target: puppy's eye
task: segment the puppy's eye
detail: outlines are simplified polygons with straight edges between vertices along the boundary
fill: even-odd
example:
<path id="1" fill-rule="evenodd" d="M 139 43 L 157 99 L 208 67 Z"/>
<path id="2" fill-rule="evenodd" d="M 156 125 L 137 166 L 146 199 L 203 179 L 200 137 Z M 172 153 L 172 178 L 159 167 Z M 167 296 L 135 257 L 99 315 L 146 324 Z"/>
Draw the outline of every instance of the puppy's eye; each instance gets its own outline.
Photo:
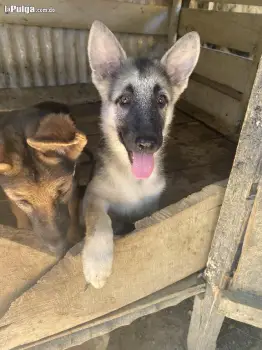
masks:
<path id="1" fill-rule="evenodd" d="M 157 97 L 157 103 L 159 107 L 160 108 L 164 108 L 166 105 L 168 101 L 167 102 L 167 97 L 165 95 L 161 95 Z"/>
<path id="2" fill-rule="evenodd" d="M 23 205 L 30 206 L 30 203 L 26 200 L 19 200 L 18 202 Z"/>
<path id="3" fill-rule="evenodd" d="M 21 209 L 24 209 L 26 211 L 31 211 L 32 207 L 31 203 L 26 200 L 22 199 L 24 200 L 20 200 L 16 201 L 17 205 L 21 207 Z"/>
<path id="4" fill-rule="evenodd" d="M 130 105 L 131 101 L 131 96 L 127 95 L 125 95 L 121 96 L 118 100 L 118 104 L 122 107 L 126 107 Z"/>

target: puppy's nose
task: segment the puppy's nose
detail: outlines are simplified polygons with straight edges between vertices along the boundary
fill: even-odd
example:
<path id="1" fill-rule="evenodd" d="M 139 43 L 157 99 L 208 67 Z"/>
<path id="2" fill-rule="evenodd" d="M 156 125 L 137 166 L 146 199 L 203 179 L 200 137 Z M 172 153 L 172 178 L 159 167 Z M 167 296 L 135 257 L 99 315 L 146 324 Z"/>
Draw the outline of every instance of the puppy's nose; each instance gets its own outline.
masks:
<path id="1" fill-rule="evenodd" d="M 138 151 L 143 152 L 149 152 L 149 153 L 153 152 L 157 150 L 157 139 L 153 137 L 138 137 L 136 140 L 136 146 L 138 150 Z"/>

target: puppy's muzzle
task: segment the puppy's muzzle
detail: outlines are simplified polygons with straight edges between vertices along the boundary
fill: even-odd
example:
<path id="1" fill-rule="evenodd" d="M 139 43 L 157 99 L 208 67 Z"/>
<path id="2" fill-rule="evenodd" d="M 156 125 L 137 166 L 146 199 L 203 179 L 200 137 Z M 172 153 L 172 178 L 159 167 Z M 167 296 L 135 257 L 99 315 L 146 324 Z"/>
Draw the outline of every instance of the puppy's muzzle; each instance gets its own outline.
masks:
<path id="1" fill-rule="evenodd" d="M 158 145 L 157 138 L 152 136 L 150 137 L 140 137 L 136 138 L 135 143 L 136 147 L 136 151 L 139 152 L 148 153 L 152 153 L 156 152 L 159 147 Z"/>

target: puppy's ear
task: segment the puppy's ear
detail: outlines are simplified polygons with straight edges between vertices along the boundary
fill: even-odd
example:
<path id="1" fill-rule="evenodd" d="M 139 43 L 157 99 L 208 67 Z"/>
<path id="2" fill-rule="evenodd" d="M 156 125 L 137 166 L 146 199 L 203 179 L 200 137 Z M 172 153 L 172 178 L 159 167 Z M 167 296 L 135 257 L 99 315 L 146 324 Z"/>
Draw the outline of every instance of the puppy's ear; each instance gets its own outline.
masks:
<path id="1" fill-rule="evenodd" d="M 94 83 L 105 80 L 112 76 L 116 70 L 120 67 L 121 63 L 126 59 L 126 54 L 119 42 L 115 36 L 104 24 L 99 21 L 94 21 L 91 27 L 89 35 L 88 46 L 88 52 L 89 62 L 92 72 L 92 76 Z"/>
<path id="2" fill-rule="evenodd" d="M 87 138 L 84 134 L 77 130 L 72 120 L 68 115 L 60 114 L 50 114 L 42 119 L 38 128 L 34 136 L 27 139 L 27 144 L 31 147 L 38 151 L 53 163 L 57 162 L 61 156 L 66 157 L 72 160 L 76 160 L 80 155 L 87 142 Z"/>
<path id="3" fill-rule="evenodd" d="M 4 145 L 1 140 L 0 143 L 0 174 L 3 175 L 9 175 L 12 170 L 12 165 L 6 162 L 5 157 L 5 150 Z"/>
<path id="4" fill-rule="evenodd" d="M 187 86 L 188 80 L 196 65 L 197 64 L 200 52 L 200 38 L 197 32 L 190 32 L 185 35 L 178 40 L 166 53 L 161 60 L 161 64 L 166 68 L 167 73 L 170 78 L 173 85 L 183 85 L 184 89 Z"/>

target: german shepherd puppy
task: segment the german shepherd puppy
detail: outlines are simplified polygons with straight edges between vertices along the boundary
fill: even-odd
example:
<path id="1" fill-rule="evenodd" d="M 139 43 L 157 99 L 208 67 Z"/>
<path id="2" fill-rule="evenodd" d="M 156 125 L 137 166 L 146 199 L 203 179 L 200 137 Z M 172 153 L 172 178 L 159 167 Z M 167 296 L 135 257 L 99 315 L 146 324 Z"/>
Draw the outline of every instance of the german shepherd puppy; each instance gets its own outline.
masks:
<path id="1" fill-rule="evenodd" d="M 78 240 L 78 215 L 76 202 L 74 202 L 75 188 L 73 177 L 77 160 L 87 142 L 85 135 L 78 131 L 68 111 L 61 105 L 54 103 L 50 105 L 44 103 L 25 110 L 8 113 L 0 119 L 0 184 L 7 196 L 11 201 L 11 208 L 16 217 L 18 228 L 28 228 L 32 226 L 33 231 L 42 239 L 44 244 L 53 252 L 58 255 L 64 254 L 71 244 Z"/>
<path id="2" fill-rule="evenodd" d="M 90 30 L 88 46 L 88 52 L 92 75 L 92 80 L 102 98 L 101 125 L 104 142 L 104 147 L 100 154 L 100 167 L 96 171 L 93 179 L 88 186 L 83 203 L 86 229 L 86 238 L 82 255 L 84 274 L 87 282 L 91 283 L 95 288 L 102 288 L 111 272 L 113 257 L 113 227 L 115 218 L 122 221 L 133 222 L 157 210 L 158 200 L 165 187 L 165 180 L 162 168 L 162 158 L 163 148 L 173 116 L 174 106 L 179 97 L 187 86 L 189 77 L 197 63 L 200 51 L 200 42 L 199 35 L 195 32 L 188 33 L 174 44 L 163 57 L 160 62 L 146 58 L 131 59 L 127 58 L 126 54 L 117 39 L 109 29 L 99 21 L 95 21 Z"/>

